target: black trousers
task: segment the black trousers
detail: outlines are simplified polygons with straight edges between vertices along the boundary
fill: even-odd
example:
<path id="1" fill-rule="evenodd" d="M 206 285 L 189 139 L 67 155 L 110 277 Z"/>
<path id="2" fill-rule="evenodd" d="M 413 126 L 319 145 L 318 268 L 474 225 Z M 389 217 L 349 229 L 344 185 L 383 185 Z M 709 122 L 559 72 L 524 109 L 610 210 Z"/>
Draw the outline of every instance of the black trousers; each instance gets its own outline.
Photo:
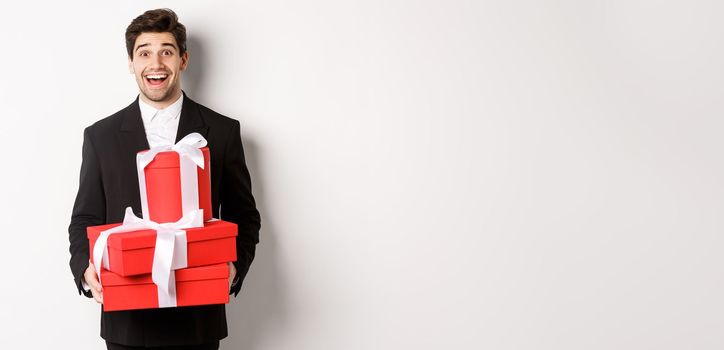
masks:
<path id="1" fill-rule="evenodd" d="M 155 350 L 219 350 L 219 342 L 217 341 L 213 343 L 197 345 L 185 346 L 154 347 L 147 348 L 143 347 L 128 346 L 120 344 L 112 343 L 106 341 L 107 349 L 110 350 L 140 350 L 144 349 Z"/>

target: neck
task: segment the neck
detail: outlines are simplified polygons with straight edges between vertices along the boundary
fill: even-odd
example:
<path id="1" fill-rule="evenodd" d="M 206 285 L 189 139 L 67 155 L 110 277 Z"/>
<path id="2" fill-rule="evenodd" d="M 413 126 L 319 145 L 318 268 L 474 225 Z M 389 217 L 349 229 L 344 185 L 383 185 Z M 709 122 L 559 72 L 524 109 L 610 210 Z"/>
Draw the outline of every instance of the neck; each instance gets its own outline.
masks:
<path id="1" fill-rule="evenodd" d="M 141 100 L 145 103 L 157 109 L 164 109 L 166 108 L 178 100 L 182 93 L 180 89 L 173 94 L 173 95 L 168 98 L 161 101 L 153 101 L 149 99 L 142 93 L 140 95 Z"/>

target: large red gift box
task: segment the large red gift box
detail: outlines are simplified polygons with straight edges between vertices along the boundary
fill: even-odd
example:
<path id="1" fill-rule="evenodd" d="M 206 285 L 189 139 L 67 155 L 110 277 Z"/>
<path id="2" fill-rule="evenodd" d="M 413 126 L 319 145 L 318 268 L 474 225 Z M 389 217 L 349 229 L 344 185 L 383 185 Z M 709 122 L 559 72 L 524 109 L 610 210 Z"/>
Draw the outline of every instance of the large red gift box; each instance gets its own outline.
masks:
<path id="1" fill-rule="evenodd" d="M 185 306 L 216 304 L 224 304 L 229 302 L 229 268 L 227 263 L 175 270 L 176 288 L 176 303 L 178 307 Z M 105 312 L 124 310 L 158 308 L 158 288 L 153 282 L 150 274 L 135 276 L 124 277 L 103 269 L 101 273 L 101 279 L 103 287 L 103 308 Z"/>
<path id="2" fill-rule="evenodd" d="M 236 261 L 236 246 L 237 224 L 220 220 L 205 222 L 204 227 L 185 229 L 187 240 L 187 266 L 192 267 L 216 264 L 224 262 Z M 156 231 L 149 229 L 113 234 L 108 237 L 107 246 L 110 271 L 122 276 L 128 276 L 151 273 L 153 261 Z M 95 242 L 102 231 L 112 228 L 121 224 L 107 224 L 109 225 L 91 226 L 86 229 L 90 245 L 90 251 L 92 255 Z"/>
<path id="3" fill-rule="evenodd" d="M 180 158 L 178 153 L 173 151 L 159 152 L 153 160 L 144 168 L 149 219 L 157 223 L 176 222 L 183 216 L 181 191 Z M 199 209 L 203 209 L 204 221 L 212 219 L 210 181 L 210 155 L 208 147 L 201 148 L 204 158 L 204 168 L 197 167 L 199 205 Z"/>

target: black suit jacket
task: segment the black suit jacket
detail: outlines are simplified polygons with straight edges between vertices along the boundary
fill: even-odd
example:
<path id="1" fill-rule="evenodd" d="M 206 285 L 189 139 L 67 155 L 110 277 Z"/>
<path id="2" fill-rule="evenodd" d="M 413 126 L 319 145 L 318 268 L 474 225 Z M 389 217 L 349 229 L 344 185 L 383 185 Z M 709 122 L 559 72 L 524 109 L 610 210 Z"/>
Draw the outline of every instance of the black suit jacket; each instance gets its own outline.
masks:
<path id="1" fill-rule="evenodd" d="M 125 207 L 131 206 L 137 215 L 141 214 L 140 196 L 136 168 L 136 153 L 149 148 L 137 99 L 132 104 L 116 113 L 99 121 L 85 129 L 79 187 L 73 210 L 69 229 L 70 251 L 70 266 L 79 292 L 91 297 L 82 287 L 81 279 L 89 263 L 89 249 L 86 230 L 88 226 L 122 222 Z M 237 295 L 254 256 L 261 221 L 251 190 L 251 181 L 245 162 L 238 121 L 219 114 L 191 100 L 184 94 L 176 141 L 193 132 L 198 132 L 207 139 L 210 152 L 213 217 L 236 223 L 238 227 L 236 270 L 241 279 L 229 292 Z M 101 313 L 101 337 L 111 342 L 135 346 L 189 345 L 212 342 L 228 336 L 224 304 L 206 306 L 106 312 Z"/>

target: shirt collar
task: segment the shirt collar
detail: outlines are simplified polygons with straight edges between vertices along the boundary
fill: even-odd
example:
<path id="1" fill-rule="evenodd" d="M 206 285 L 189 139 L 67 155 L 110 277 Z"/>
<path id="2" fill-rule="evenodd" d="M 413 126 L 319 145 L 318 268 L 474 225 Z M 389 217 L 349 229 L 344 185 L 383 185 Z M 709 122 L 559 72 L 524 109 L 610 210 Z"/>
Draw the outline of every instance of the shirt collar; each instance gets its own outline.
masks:
<path id="1" fill-rule="evenodd" d="M 166 111 L 175 118 L 179 116 L 182 108 L 183 100 L 183 93 L 174 103 L 173 103 L 164 109 L 159 110 L 150 105 L 146 103 L 139 97 L 139 104 L 141 115 L 144 125 L 148 125 L 153 119 L 159 111 Z"/>

